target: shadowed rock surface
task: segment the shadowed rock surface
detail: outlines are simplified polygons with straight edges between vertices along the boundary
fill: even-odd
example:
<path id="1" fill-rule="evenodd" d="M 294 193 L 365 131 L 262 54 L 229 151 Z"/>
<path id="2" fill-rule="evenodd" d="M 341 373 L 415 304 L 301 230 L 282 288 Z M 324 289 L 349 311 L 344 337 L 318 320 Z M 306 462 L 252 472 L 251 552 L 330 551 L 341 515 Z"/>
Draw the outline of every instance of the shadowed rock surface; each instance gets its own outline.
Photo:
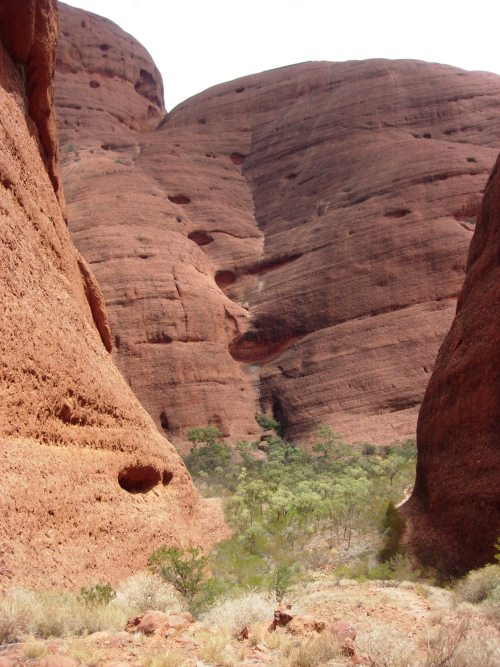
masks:
<path id="1" fill-rule="evenodd" d="M 499 500 L 500 478 L 500 329 L 498 315 L 500 311 L 500 271 L 498 263 L 500 248 L 500 161 L 498 159 L 490 177 L 469 251 L 466 278 L 458 300 L 456 316 L 439 352 L 433 373 L 428 385 L 419 415 L 417 432 L 418 452 L 417 478 L 413 495 L 404 510 L 411 518 L 410 541 L 421 559 L 457 575 L 492 561 L 495 553 L 494 545 L 500 533 L 500 507 Z"/>
<path id="2" fill-rule="evenodd" d="M 57 28 L 57 6 L 54 0 L 17 0 L 0 5 L 0 288 L 2 315 L 0 322 L 0 456 L 2 471 L 0 502 L 0 587 L 12 584 L 73 587 L 98 581 L 115 581 L 144 566 L 151 551 L 160 543 L 209 545 L 224 530 L 219 508 L 201 501 L 184 466 L 172 445 L 162 438 L 114 365 L 104 346 L 112 347 L 102 295 L 89 268 L 72 245 L 63 214 L 63 198 L 59 183 L 52 86 Z"/>
<path id="3" fill-rule="evenodd" d="M 289 438 L 307 437 L 321 423 L 327 423 L 351 440 L 385 442 L 412 436 L 421 399 L 439 346 L 450 324 L 464 273 L 465 259 L 484 186 L 500 140 L 500 77 L 422 62 L 378 60 L 342 63 L 306 63 L 247 77 L 212 88 L 175 107 L 162 121 L 161 78 L 142 47 L 107 20 L 62 6 L 62 29 L 57 68 L 57 104 L 63 155 L 63 173 L 73 238 L 102 285 L 114 337 L 116 362 L 159 427 L 181 444 L 187 427 L 215 423 L 232 439 L 256 435 L 255 413 L 265 409 L 281 421 Z"/>

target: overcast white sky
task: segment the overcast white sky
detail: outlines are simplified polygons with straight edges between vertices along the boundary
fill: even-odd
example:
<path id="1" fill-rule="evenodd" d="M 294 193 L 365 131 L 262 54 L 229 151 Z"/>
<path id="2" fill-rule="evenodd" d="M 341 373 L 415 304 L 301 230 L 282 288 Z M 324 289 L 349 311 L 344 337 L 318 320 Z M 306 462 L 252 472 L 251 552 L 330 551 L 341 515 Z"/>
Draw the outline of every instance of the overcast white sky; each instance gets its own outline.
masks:
<path id="1" fill-rule="evenodd" d="M 163 76 L 167 109 L 210 86 L 252 73 L 309 60 L 326 60 L 337 61 L 372 58 L 412 58 L 449 64 L 471 70 L 486 70 L 500 74 L 500 2 L 496 0 L 477 0 L 465 3 L 458 0 L 342 0 L 164 0 L 69 0 L 68 4 L 83 8 L 111 19 L 141 42 L 151 54 Z"/>

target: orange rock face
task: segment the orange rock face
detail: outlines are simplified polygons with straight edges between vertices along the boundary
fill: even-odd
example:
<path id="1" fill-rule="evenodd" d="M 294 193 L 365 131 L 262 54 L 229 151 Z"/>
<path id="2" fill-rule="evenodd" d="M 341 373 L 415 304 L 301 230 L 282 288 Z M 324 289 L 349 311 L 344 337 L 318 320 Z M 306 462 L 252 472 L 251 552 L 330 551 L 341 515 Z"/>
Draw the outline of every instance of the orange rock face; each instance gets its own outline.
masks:
<path id="1" fill-rule="evenodd" d="M 0 563 L 1 585 L 77 586 L 98 581 L 114 581 L 145 564 L 148 555 L 160 543 L 209 545 L 223 526 L 218 508 L 201 502 L 184 466 L 171 444 L 162 438 L 112 362 L 104 346 L 111 343 L 102 296 L 90 270 L 72 245 L 61 207 L 62 197 L 58 179 L 57 147 L 51 86 L 57 29 L 57 6 L 54 0 L 3 2 L 0 8 L 0 284 L 2 315 L 0 322 L 0 450 L 2 477 L 0 500 Z"/>
<path id="2" fill-rule="evenodd" d="M 419 415 L 417 437 L 419 455 L 415 490 L 405 509 L 411 520 L 410 541 L 422 559 L 457 575 L 493 560 L 495 543 L 500 534 L 500 509 L 498 499 L 500 484 L 499 432 L 500 428 L 500 329 L 498 319 L 500 307 L 500 272 L 498 260 L 500 249 L 500 158 L 494 168 L 489 180 L 469 252 L 466 278 L 458 300 L 456 316 L 439 352 L 433 374 L 428 385 Z"/>
<path id="3" fill-rule="evenodd" d="M 63 172 L 73 237 L 102 285 L 114 335 L 116 363 L 159 427 L 180 443 L 188 426 L 214 423 L 233 439 L 256 435 L 255 412 L 273 412 L 291 438 L 307 437 L 321 423 L 327 423 L 351 440 L 386 442 L 413 435 L 419 406 L 440 344 L 450 324 L 464 275 L 466 254 L 483 190 L 500 138 L 500 77 L 421 62 L 380 60 L 344 63 L 307 63 L 247 77 L 211 89 L 184 102 L 159 122 L 163 108 L 141 92 L 140 71 L 155 96 L 161 88 L 159 75 L 138 44 L 108 21 L 64 7 L 57 77 L 57 104 L 64 159 Z M 117 119 L 114 104 L 125 97 L 128 116 Z"/>

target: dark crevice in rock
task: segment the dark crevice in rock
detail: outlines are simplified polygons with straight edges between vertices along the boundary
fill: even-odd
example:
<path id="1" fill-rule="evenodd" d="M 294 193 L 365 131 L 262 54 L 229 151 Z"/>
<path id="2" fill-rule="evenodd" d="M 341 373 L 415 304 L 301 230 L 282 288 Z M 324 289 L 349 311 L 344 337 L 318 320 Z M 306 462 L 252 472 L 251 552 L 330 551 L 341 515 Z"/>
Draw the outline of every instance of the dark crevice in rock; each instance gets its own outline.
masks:
<path id="1" fill-rule="evenodd" d="M 231 161 L 233 164 L 238 166 L 243 164 L 244 160 L 246 156 L 242 154 L 237 152 L 233 152 L 230 156 Z"/>
<path id="2" fill-rule="evenodd" d="M 163 332 L 158 332 L 147 338 L 147 343 L 154 344 L 169 344 L 173 342 L 172 338 Z"/>
<path id="3" fill-rule="evenodd" d="M 158 106 L 160 109 L 162 106 L 162 102 L 161 97 L 158 93 L 158 84 L 153 75 L 145 69 L 140 69 L 139 80 L 133 85 L 136 92 Z"/>
<path id="4" fill-rule="evenodd" d="M 179 205 L 184 205 L 188 204 L 192 201 L 191 200 L 187 195 L 181 194 L 178 194 L 174 195 L 169 195 L 168 198 L 172 203 Z"/>
<path id="5" fill-rule="evenodd" d="M 292 255 L 260 262 L 259 264 L 249 269 L 245 273 L 250 275 L 254 275 L 263 273 L 275 270 L 300 258 L 303 256 L 303 253 L 297 253 Z"/>
<path id="6" fill-rule="evenodd" d="M 397 398 L 388 401 L 384 404 L 383 408 L 389 412 L 397 412 L 402 411 L 416 407 L 420 406 L 422 400 L 409 398 L 405 400 L 404 398 Z"/>
<path id="7" fill-rule="evenodd" d="M 221 270 L 216 273 L 214 278 L 217 285 L 221 290 L 225 289 L 234 283 L 236 279 L 236 276 L 234 272 L 227 270 Z"/>
<path id="8" fill-rule="evenodd" d="M 119 473 L 118 478 L 118 482 L 121 488 L 132 494 L 142 493 L 146 493 L 160 483 L 162 477 L 157 469 L 149 465 L 135 465 L 122 469 Z"/>
<path id="9" fill-rule="evenodd" d="M 229 345 L 229 352 L 235 361 L 252 364 L 258 364 L 266 362 L 278 356 L 282 352 L 293 344 L 301 339 L 305 334 L 300 333 L 287 335 L 280 337 L 275 337 L 271 335 L 264 335 L 259 332 L 253 331 L 248 331 L 244 335 L 237 338 Z"/>
<path id="10" fill-rule="evenodd" d="M 195 243 L 199 246 L 204 246 L 211 243 L 215 240 L 211 235 L 204 231 L 199 230 L 189 233 L 187 238 Z"/>
<path id="11" fill-rule="evenodd" d="M 387 211 L 384 215 L 388 218 L 401 218 L 411 213 L 411 210 L 406 208 L 402 208 L 400 209 L 396 209 L 389 211 Z"/>
<path id="12" fill-rule="evenodd" d="M 104 299 L 99 286 L 84 259 L 79 254 L 77 260 L 83 284 L 85 294 L 95 326 L 107 351 L 111 353 L 112 347 L 112 338 L 106 311 L 105 306 Z"/>
<path id="13" fill-rule="evenodd" d="M 169 428 L 169 421 L 167 415 L 165 411 L 162 411 L 159 416 L 160 424 L 162 429 L 166 432 L 168 432 Z"/>

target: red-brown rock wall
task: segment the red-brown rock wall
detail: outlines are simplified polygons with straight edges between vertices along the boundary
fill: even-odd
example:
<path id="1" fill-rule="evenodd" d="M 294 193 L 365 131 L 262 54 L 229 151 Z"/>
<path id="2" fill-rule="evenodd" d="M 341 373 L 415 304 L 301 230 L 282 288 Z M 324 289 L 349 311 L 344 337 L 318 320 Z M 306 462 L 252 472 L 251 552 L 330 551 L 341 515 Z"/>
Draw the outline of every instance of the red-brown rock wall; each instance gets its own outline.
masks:
<path id="1" fill-rule="evenodd" d="M 500 533 L 500 510 L 499 499 L 500 477 L 500 329 L 498 319 L 500 308 L 500 271 L 498 262 L 500 247 L 500 160 L 496 162 L 488 183 L 469 251 L 466 279 L 458 299 L 457 310 L 451 328 L 442 345 L 420 410 L 417 433 L 418 453 L 417 477 L 413 495 L 404 510 L 410 518 L 409 540 L 421 559 L 453 574 L 459 574 L 492 561 L 495 553 L 494 545 Z"/>
<path id="2" fill-rule="evenodd" d="M 162 438 L 113 363 L 103 344 L 110 342 L 102 296 L 92 274 L 72 244 L 61 207 L 62 198 L 57 179 L 57 138 L 54 128 L 51 86 L 57 28 L 57 5 L 47 0 L 27 0 L 3 3 L 0 12 L 0 289 L 2 312 L 0 323 L 0 456 L 2 471 L 0 502 L 0 561 L 1 585 L 77 586 L 98 581 L 114 581 L 144 566 L 151 551 L 160 543 L 209 545 L 224 528 L 218 507 L 201 502 L 184 466 L 171 444 Z"/>
<path id="3" fill-rule="evenodd" d="M 420 402 L 439 346 L 451 322 L 480 199 L 500 138 L 500 79 L 495 75 L 412 61 L 374 61 L 342 63 L 304 63 L 219 85 L 182 103 L 151 130 L 115 122 L 107 112 L 90 116 L 99 93 L 103 110 L 114 100 L 118 83 L 129 91 L 132 82 L 101 79 L 99 88 L 89 90 L 84 66 L 71 75 L 63 54 L 80 51 L 84 62 L 95 58 L 80 26 L 86 14 L 63 8 L 63 31 L 59 50 L 57 100 L 64 158 L 63 169 L 73 237 L 102 284 L 115 342 L 115 361 L 157 424 L 180 444 L 188 426 L 215 423 L 231 438 L 255 436 L 254 414 L 263 409 L 275 412 L 291 438 L 307 437 L 321 423 L 327 423 L 350 439 L 386 442 L 413 435 Z M 126 59 L 138 46 L 123 49 L 123 32 L 115 44 L 116 26 L 103 21 L 95 30 L 107 31 L 106 42 Z M 74 116 L 69 104 L 81 107 Z"/>

